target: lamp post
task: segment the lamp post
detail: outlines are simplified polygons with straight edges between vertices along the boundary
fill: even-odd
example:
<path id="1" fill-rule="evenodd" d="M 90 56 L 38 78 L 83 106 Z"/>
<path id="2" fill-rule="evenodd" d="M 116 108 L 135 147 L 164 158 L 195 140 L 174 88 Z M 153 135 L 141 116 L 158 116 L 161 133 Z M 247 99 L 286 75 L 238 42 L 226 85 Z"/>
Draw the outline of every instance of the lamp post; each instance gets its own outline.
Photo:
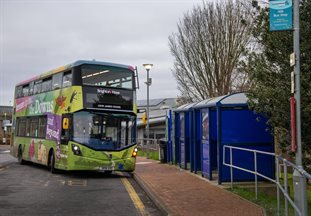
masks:
<path id="1" fill-rule="evenodd" d="M 6 124 L 6 117 L 7 113 L 5 111 L 4 116 L 4 125 L 3 123 L 4 129 L 4 138 L 3 141 L 5 145 L 7 143 L 6 138 L 7 125 Z"/>
<path id="2" fill-rule="evenodd" d="M 150 156 L 150 148 L 149 131 L 149 87 L 151 84 L 151 78 L 149 78 L 149 72 L 150 70 L 153 66 L 153 64 L 143 64 L 143 65 L 147 72 L 147 82 L 145 82 L 147 86 L 147 107 L 146 111 L 147 117 L 146 134 L 147 138 L 147 157 L 149 160 Z"/>

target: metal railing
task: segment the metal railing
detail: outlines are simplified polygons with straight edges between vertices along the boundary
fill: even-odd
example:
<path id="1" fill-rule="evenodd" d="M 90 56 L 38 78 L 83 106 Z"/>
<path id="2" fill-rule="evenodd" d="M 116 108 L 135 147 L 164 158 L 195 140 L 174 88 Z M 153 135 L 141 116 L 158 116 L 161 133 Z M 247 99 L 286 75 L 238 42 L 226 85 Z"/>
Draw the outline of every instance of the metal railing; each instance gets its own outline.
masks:
<path id="1" fill-rule="evenodd" d="M 159 153 L 160 151 L 160 146 L 159 148 L 160 143 L 160 140 L 156 139 L 149 139 L 150 146 L 149 150 L 151 151 L 149 152 L 157 152 Z M 146 138 L 142 139 L 137 139 L 137 146 L 139 150 L 143 152 L 147 152 L 147 143 L 148 139 Z"/>
<path id="2" fill-rule="evenodd" d="M 255 180 L 255 189 L 256 201 L 258 198 L 258 176 L 259 176 L 276 184 L 277 186 L 277 211 L 280 216 L 280 191 L 283 193 L 285 202 L 285 215 L 288 216 L 288 201 L 299 216 L 303 216 L 301 210 L 295 203 L 291 198 L 288 191 L 288 167 L 290 167 L 294 170 L 296 170 L 304 176 L 310 180 L 311 179 L 311 175 L 304 170 L 282 157 L 273 153 L 256 150 L 249 149 L 231 146 L 223 145 L 223 165 L 230 167 L 230 174 L 231 188 L 233 188 L 233 168 L 250 173 L 254 174 Z M 260 154 L 269 155 L 275 158 L 276 170 L 276 178 L 275 180 L 258 172 L 257 167 L 257 155 Z M 233 158 L 232 149 L 243 151 L 252 152 L 254 156 L 254 171 L 237 166 L 233 164 Z M 284 186 L 280 181 L 280 175 L 281 171 L 280 166 L 283 165 L 284 181 Z M 229 150 L 230 158 L 230 163 L 228 164 L 225 159 L 226 153 L 226 148 L 230 149 Z"/>

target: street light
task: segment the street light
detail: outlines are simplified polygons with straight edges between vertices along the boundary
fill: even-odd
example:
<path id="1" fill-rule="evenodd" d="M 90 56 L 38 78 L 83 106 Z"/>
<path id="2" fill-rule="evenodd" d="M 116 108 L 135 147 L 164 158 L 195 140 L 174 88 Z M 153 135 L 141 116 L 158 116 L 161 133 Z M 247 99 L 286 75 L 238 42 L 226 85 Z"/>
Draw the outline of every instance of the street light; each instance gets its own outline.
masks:
<path id="1" fill-rule="evenodd" d="M 149 160 L 150 156 L 150 148 L 149 131 L 149 87 L 151 84 L 151 78 L 149 78 L 149 72 L 150 70 L 153 66 L 153 64 L 143 64 L 143 65 L 147 72 L 147 82 L 144 83 L 147 85 L 147 107 L 146 111 L 147 117 L 146 134 L 147 138 L 147 157 Z"/>
<path id="2" fill-rule="evenodd" d="M 6 118 L 7 114 L 5 111 L 4 116 L 4 125 L 3 123 L 4 129 L 4 135 L 3 142 L 6 146 L 7 141 L 6 140 L 6 133 L 7 129 Z"/>

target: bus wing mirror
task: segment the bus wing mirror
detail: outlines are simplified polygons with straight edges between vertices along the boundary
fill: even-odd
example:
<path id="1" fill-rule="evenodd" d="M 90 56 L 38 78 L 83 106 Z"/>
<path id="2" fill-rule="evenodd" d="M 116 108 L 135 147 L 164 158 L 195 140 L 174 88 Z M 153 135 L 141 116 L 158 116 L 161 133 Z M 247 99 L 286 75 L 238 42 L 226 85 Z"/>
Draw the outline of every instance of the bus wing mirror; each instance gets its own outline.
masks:
<path id="1" fill-rule="evenodd" d="M 62 128 L 65 130 L 69 129 L 69 118 L 65 117 L 64 119 L 63 117 Z"/>

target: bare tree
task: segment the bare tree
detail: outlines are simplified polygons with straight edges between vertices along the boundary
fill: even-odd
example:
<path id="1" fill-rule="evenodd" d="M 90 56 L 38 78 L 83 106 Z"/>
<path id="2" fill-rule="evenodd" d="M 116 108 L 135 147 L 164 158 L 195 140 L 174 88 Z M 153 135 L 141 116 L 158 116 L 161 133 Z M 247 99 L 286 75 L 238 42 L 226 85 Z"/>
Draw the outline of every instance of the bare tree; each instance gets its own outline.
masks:
<path id="1" fill-rule="evenodd" d="M 243 74 L 237 68 L 239 62 L 246 52 L 251 39 L 252 22 L 251 11 L 251 5 L 246 3 L 242 3 L 237 0 L 229 0 L 216 3 L 209 3 L 203 2 L 203 6 L 197 6 L 192 11 L 185 14 L 183 18 L 178 24 L 178 31 L 169 37 L 169 44 L 171 52 L 174 58 L 174 66 L 172 70 L 177 81 L 179 90 L 182 98 L 186 98 L 186 101 L 196 101 L 225 94 L 241 87 L 245 88 L 247 81 L 247 75 Z"/>

